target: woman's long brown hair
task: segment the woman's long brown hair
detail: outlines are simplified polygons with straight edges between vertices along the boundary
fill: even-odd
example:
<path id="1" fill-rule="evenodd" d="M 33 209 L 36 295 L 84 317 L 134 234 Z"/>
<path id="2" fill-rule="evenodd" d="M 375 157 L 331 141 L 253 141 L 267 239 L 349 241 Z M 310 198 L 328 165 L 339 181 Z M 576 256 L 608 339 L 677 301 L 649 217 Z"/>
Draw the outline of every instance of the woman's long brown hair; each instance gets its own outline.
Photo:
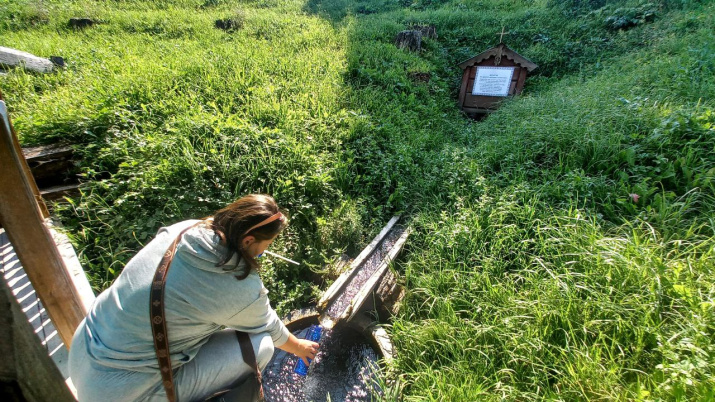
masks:
<path id="1" fill-rule="evenodd" d="M 260 264 L 243 248 L 242 243 L 246 236 L 252 236 L 258 241 L 268 240 L 273 238 L 281 232 L 287 224 L 287 218 L 279 219 L 254 229 L 247 233 L 246 231 L 280 211 L 275 201 L 271 196 L 260 194 L 251 194 L 241 198 L 217 212 L 213 217 L 211 226 L 215 233 L 225 241 L 229 251 L 216 266 L 221 266 L 227 264 L 236 252 L 240 257 L 236 266 L 226 270 L 233 270 L 237 268 L 242 258 L 247 264 L 249 268 L 235 276 L 239 281 L 246 278 L 252 269 L 258 269 Z"/>

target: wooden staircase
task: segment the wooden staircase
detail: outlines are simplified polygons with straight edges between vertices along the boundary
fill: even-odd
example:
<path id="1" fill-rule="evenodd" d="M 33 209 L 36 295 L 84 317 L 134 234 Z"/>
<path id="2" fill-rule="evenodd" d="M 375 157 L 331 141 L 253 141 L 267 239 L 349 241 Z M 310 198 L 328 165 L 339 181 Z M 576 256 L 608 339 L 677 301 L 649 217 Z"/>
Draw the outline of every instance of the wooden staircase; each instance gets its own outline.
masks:
<path id="1" fill-rule="evenodd" d="M 0 301 L 5 308 L 0 309 L 0 355 L 0 383 L 5 400 L 20 401 L 70 401 L 76 399 L 65 382 L 65 378 L 50 356 L 70 348 L 74 331 L 87 313 L 94 299 L 94 295 L 72 248 L 53 225 L 46 206 L 17 140 L 1 92 L 0 95 L 0 170 L 2 174 L 0 184 L 0 223 L 2 239 L 1 243 L 3 280 L 1 280 Z M 36 323 L 34 328 L 29 321 Z M 35 304 L 34 297 L 39 299 Z"/>

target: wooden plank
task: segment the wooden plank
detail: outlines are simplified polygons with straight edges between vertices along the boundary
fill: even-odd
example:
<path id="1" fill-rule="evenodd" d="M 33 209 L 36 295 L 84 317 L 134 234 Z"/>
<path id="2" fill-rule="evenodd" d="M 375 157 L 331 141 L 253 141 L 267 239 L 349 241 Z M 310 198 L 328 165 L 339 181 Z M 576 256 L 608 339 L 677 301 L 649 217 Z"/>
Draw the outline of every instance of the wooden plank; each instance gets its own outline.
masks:
<path id="1" fill-rule="evenodd" d="M 28 70 L 41 73 L 48 73 L 52 71 L 54 67 L 53 63 L 49 60 L 35 56 L 29 53 L 6 47 L 0 47 L 0 65 L 8 66 L 13 68 L 18 67 Z"/>
<path id="2" fill-rule="evenodd" d="M 391 262 L 394 261 L 397 255 L 401 250 L 407 238 L 411 232 L 411 228 L 407 227 L 400 236 L 382 261 L 378 268 L 362 286 L 360 290 L 353 298 L 350 306 L 338 320 L 343 319 L 349 321 L 359 312 L 361 308 L 374 292 L 376 287 L 379 283 L 388 267 Z"/>
<path id="3" fill-rule="evenodd" d="M 23 155 L 28 162 L 36 161 L 40 162 L 49 159 L 66 158 L 71 156 L 73 152 L 72 147 L 65 145 L 53 144 L 51 145 L 22 148 Z"/>
<path id="4" fill-rule="evenodd" d="M 25 315 L 9 289 L 4 279 L 0 279 L 1 284 L 0 295 L 0 350 L 2 357 L 0 361 L 0 380 L 4 400 L 17 401 L 76 401 L 66 384 L 64 379 L 56 366 L 52 361 L 28 322 Z"/>
<path id="5" fill-rule="evenodd" d="M 462 82 L 459 97 L 459 105 L 461 108 L 464 104 L 464 102 L 468 86 L 469 77 L 473 68 L 468 68 L 464 70 Z"/>
<path id="6" fill-rule="evenodd" d="M 375 307 L 381 320 L 385 322 L 391 317 L 397 314 L 401 302 L 404 297 L 405 293 L 403 286 L 398 283 L 398 277 L 393 270 L 388 269 L 385 273 L 375 289 Z"/>
<path id="7" fill-rule="evenodd" d="M 84 270 L 67 235 L 63 232 L 63 228 L 61 224 L 48 219 L 46 222 L 46 226 L 51 234 L 54 242 L 57 246 L 57 249 L 62 258 L 68 273 L 79 295 L 84 311 L 89 311 L 95 299 L 95 296 Z"/>
<path id="8" fill-rule="evenodd" d="M 62 198 L 66 196 L 70 196 L 75 195 L 79 193 L 79 184 L 70 184 L 68 185 L 63 185 L 50 187 L 45 189 L 41 190 L 41 195 L 44 199 L 49 200 L 57 200 Z"/>
<path id="9" fill-rule="evenodd" d="M 516 90 L 517 82 L 516 80 L 512 80 L 510 84 L 509 92 L 509 96 L 513 96 L 515 94 Z"/>
<path id="10" fill-rule="evenodd" d="M 22 148 L 22 152 L 36 182 L 40 182 L 44 179 L 52 179 L 58 176 L 63 176 L 76 169 L 72 159 L 73 155 L 73 150 L 70 146 L 54 145 L 26 148 Z M 42 182 L 37 184 L 42 187 Z"/>
<path id="11" fill-rule="evenodd" d="M 510 85 L 509 94 L 511 96 L 517 94 L 518 88 L 518 80 L 521 73 L 523 69 L 519 67 L 515 67 L 514 71 Z"/>
<path id="12" fill-rule="evenodd" d="M 518 79 L 517 86 L 516 84 L 515 94 L 519 95 L 522 91 L 524 86 L 527 73 L 526 69 L 522 68 L 519 74 Z"/>
<path id="13" fill-rule="evenodd" d="M 5 120 L 5 124 L 0 123 L 11 135 L 14 149 L 14 152 L 19 155 L 23 153 L 13 127 L 11 120 L 4 104 L 4 98 L 1 90 L 0 92 L 0 103 L 2 103 L 2 113 Z M 37 205 L 40 209 L 43 218 L 48 218 L 49 214 L 48 210 L 41 196 L 38 188 L 34 180 L 31 180 L 29 184 Z M 26 162 L 22 159 L 21 164 L 25 176 L 29 178 L 33 177 L 30 169 Z"/>
<path id="14" fill-rule="evenodd" d="M 44 216 L 35 198 L 32 187 L 34 180 L 26 175 L 23 166 L 24 160 L 20 149 L 14 145 L 17 141 L 6 118 L 7 112 L 4 102 L 0 100 L 0 169 L 3 173 L 3 180 L 0 184 L 0 224 L 4 227 L 21 263 L 67 348 L 69 349 L 74 331 L 87 313 L 54 241 L 44 222 Z"/>

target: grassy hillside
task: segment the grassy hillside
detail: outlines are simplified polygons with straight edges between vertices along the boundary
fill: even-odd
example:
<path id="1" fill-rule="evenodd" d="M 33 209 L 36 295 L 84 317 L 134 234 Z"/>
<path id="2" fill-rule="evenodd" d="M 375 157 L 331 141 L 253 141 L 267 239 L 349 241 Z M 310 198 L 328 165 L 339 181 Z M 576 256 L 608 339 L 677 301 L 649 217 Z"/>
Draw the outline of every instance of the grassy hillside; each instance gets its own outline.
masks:
<path id="1" fill-rule="evenodd" d="M 275 250 L 302 261 L 318 273 L 343 250 L 353 254 L 396 212 L 411 218 L 415 229 L 396 268 L 409 291 L 400 312 L 389 328 L 398 352 L 387 397 L 412 401 L 545 400 L 715 400 L 715 114 L 715 5 L 708 1 L 514 0 L 227 1 L 217 0 L 113 1 L 26 0 L 0 4 L 0 44 L 43 56 L 64 55 L 69 66 L 59 73 L 41 76 L 13 70 L 0 82 L 24 145 L 62 141 L 77 145 L 84 182 L 82 195 L 56 207 L 68 228 L 98 291 L 118 276 L 122 266 L 161 226 L 186 218 L 204 216 L 240 195 L 259 191 L 273 194 L 292 216 L 292 225 Z M 496 44 L 503 26 L 506 44 L 539 65 L 521 95 L 481 122 L 466 119 L 455 106 L 461 74 L 456 64 Z M 313 302 L 322 288 L 312 272 L 266 261 L 263 275 L 278 311 Z M 413 24 L 435 25 L 439 38 L 426 40 L 419 54 L 395 49 L 393 36 Z M 101 19 L 104 23 L 79 31 L 67 27 L 67 20 L 78 15 Z M 236 29 L 229 33 L 212 27 L 217 18 L 233 18 Z M 431 74 L 428 84 L 410 79 L 415 72 Z"/>

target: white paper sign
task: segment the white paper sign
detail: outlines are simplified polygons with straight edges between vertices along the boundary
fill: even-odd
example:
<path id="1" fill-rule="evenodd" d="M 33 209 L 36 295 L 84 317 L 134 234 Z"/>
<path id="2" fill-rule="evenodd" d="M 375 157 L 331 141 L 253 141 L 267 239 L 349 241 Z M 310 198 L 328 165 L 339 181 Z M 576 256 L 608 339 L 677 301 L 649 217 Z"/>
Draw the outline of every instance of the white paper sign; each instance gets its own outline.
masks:
<path id="1" fill-rule="evenodd" d="M 504 97 L 508 96 L 514 71 L 514 67 L 480 67 L 477 68 L 472 95 L 495 96 L 500 96 Z"/>

